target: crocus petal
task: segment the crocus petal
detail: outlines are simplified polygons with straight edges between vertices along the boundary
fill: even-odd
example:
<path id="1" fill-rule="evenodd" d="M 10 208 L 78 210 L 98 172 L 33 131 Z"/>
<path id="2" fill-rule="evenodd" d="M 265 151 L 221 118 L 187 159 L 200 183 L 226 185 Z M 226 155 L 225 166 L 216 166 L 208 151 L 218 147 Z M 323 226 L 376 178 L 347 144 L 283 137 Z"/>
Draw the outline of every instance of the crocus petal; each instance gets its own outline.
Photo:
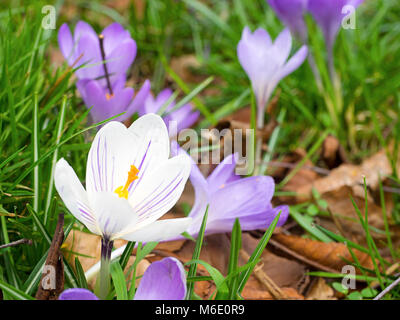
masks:
<path id="1" fill-rule="evenodd" d="M 82 36 L 86 35 L 91 37 L 94 39 L 98 38 L 97 34 L 96 33 L 92 27 L 87 23 L 83 21 L 78 21 L 78 22 L 75 27 L 74 34 L 74 42 L 76 43 L 80 40 Z"/>
<path id="2" fill-rule="evenodd" d="M 278 35 L 279 36 L 275 39 L 273 47 L 274 46 L 275 53 L 277 57 L 277 64 L 281 67 L 283 66 L 289 56 L 291 50 L 292 44 L 292 38 L 289 29 L 285 29 Z"/>
<path id="3" fill-rule="evenodd" d="M 186 275 L 182 264 L 176 258 L 169 257 L 152 263 L 145 272 L 141 280 L 138 288 L 135 294 L 134 300 L 184 300 L 186 293 Z"/>
<path id="4" fill-rule="evenodd" d="M 311 13 L 314 18 L 317 22 L 324 34 L 326 43 L 328 48 L 332 48 L 337 34 L 340 28 L 342 20 L 344 16 L 342 12 L 342 8 L 347 5 L 351 5 L 355 7 L 359 5 L 363 1 L 355 0 L 337 0 L 333 1 L 323 0 L 309 0 L 308 5 L 308 9 Z"/>
<path id="5" fill-rule="evenodd" d="M 125 229 L 127 225 L 135 225 L 138 219 L 137 215 L 126 199 L 120 198 L 117 194 L 108 192 L 97 192 L 91 197 L 90 202 L 97 219 L 102 236 L 112 240 L 120 238 L 120 233 Z"/>
<path id="6" fill-rule="evenodd" d="M 144 102 L 149 94 L 150 92 L 151 84 L 149 80 L 145 80 L 145 81 L 140 89 L 136 94 L 129 106 L 126 109 L 126 113 L 118 119 L 121 121 L 125 121 L 127 118 L 131 117 L 134 112 L 139 111 L 144 104 Z"/>
<path id="7" fill-rule="evenodd" d="M 139 181 L 136 189 L 131 193 L 128 199 L 134 210 L 138 214 L 139 218 L 138 225 L 134 228 L 140 228 L 153 222 L 162 216 L 174 206 L 180 197 L 190 173 L 191 164 L 188 158 L 184 156 L 177 156 L 162 163 L 160 163 L 156 170 L 146 175 L 143 175 L 143 179 Z"/>
<path id="8" fill-rule="evenodd" d="M 293 72 L 301 66 L 307 57 L 308 53 L 308 47 L 304 45 L 295 53 L 283 67 L 277 76 L 278 80 L 282 79 Z"/>
<path id="9" fill-rule="evenodd" d="M 242 179 L 228 184 L 213 193 L 209 208 L 209 216 L 206 229 L 207 234 L 223 232 L 230 232 L 233 226 L 235 219 L 239 218 L 243 230 L 247 230 L 260 229 L 264 227 L 268 221 L 266 216 L 261 214 L 267 211 L 270 207 L 270 202 L 274 192 L 274 182 L 272 178 L 267 176 L 256 176 Z M 201 223 L 197 219 L 190 227 L 188 231 L 192 236 L 197 236 Z"/>
<path id="10" fill-rule="evenodd" d="M 164 117 L 164 121 L 165 121 L 168 127 L 169 133 L 171 137 L 174 135 L 172 128 L 177 126 L 177 130 L 176 134 L 187 128 L 191 127 L 198 119 L 200 115 L 200 111 L 193 111 L 193 106 L 190 104 L 186 104 L 178 109 L 171 112 L 171 113 Z M 172 123 L 173 120 L 176 123 Z"/>
<path id="11" fill-rule="evenodd" d="M 120 75 L 126 72 L 133 62 L 136 56 L 137 49 L 136 42 L 132 39 L 127 39 L 122 43 L 117 46 L 111 53 L 106 55 L 105 60 L 106 65 L 107 63 L 107 69 L 109 73 L 111 83 L 113 83 Z M 105 78 L 102 79 L 104 87 L 106 85 L 106 81 Z"/>
<path id="12" fill-rule="evenodd" d="M 74 52 L 74 44 L 71 32 L 69 27 L 65 22 L 60 28 L 58 34 L 58 41 L 60 49 L 63 55 L 67 60 L 69 65 L 71 65 L 74 61 L 75 57 Z"/>
<path id="13" fill-rule="evenodd" d="M 54 177 L 56 189 L 69 211 L 92 232 L 96 234 L 101 234 L 97 224 L 96 218 L 90 206 L 87 194 L 72 167 L 62 158 L 56 164 Z"/>
<path id="14" fill-rule="evenodd" d="M 210 198 L 209 189 L 207 181 L 199 169 L 197 165 L 193 159 L 182 149 L 176 141 L 171 141 L 171 153 L 174 155 L 182 155 L 188 158 L 191 162 L 190 181 L 194 189 L 195 197 L 195 201 L 189 216 L 193 218 L 194 222 L 199 220 L 200 224 L 207 206 L 210 202 Z"/>
<path id="15" fill-rule="evenodd" d="M 224 187 L 226 183 L 240 179 L 241 178 L 234 173 L 235 169 L 238 159 L 238 154 L 236 153 L 228 156 L 214 169 L 207 179 L 208 185 L 213 187 L 210 190 L 210 192 L 214 192 Z"/>
<path id="16" fill-rule="evenodd" d="M 122 123 L 113 121 L 103 126 L 96 135 L 90 149 L 88 157 L 86 175 L 86 188 L 90 196 L 97 192 L 114 192 L 120 186 L 125 184 L 130 170 L 130 166 L 135 163 L 135 151 L 126 146 L 134 146 L 139 143 L 138 138 L 129 131 Z"/>
<path id="17" fill-rule="evenodd" d="M 281 21 L 290 28 L 291 32 L 298 36 L 304 43 L 307 38 L 307 28 L 304 19 L 304 14 L 307 8 L 308 0 L 268 0 L 269 5 L 271 6 L 278 16 Z"/>
<path id="18" fill-rule="evenodd" d="M 167 129 L 161 117 L 154 114 L 147 114 L 138 119 L 129 127 L 129 131 L 136 139 L 135 144 L 132 144 L 136 149 L 131 151 L 134 153 L 134 159 L 133 163 L 139 171 L 138 176 L 140 177 L 130 185 L 129 190 L 130 196 L 145 175 L 149 174 L 157 168 L 168 159 L 170 151 L 169 149 L 170 143 Z"/>
<path id="19" fill-rule="evenodd" d="M 104 48 L 106 55 L 108 55 L 117 48 L 122 43 L 126 40 L 131 39 L 129 31 L 124 29 L 119 23 L 114 22 L 108 26 L 103 30 L 101 34 L 104 36 Z"/>
<path id="20" fill-rule="evenodd" d="M 80 38 L 77 44 L 76 55 L 78 58 L 81 54 L 82 57 L 77 64 L 77 66 L 83 66 L 77 70 L 76 69 L 76 73 L 79 78 L 95 79 L 100 77 L 104 75 L 104 71 L 102 63 L 101 64 L 102 59 L 98 39 L 90 35 L 84 34 Z"/>
<path id="21" fill-rule="evenodd" d="M 275 184 L 272 178 L 268 176 L 255 176 L 253 177 L 244 178 L 237 181 L 230 183 L 219 189 L 212 199 L 212 203 L 213 211 L 218 212 L 224 212 L 224 216 L 236 216 L 240 214 L 240 212 L 260 212 L 266 209 L 271 200 L 274 193 Z M 232 199 L 228 203 L 222 199 L 228 199 Z"/>
<path id="22" fill-rule="evenodd" d="M 122 123 L 116 122 L 110 122 L 100 129 L 95 138 L 90 149 L 88 158 L 86 176 L 86 183 L 89 194 L 103 191 L 114 192 L 118 187 L 126 185 L 125 184 L 132 164 L 139 170 L 138 175 L 138 179 L 131 183 L 128 189 L 130 195 L 135 189 L 137 184 L 141 182 L 143 178 L 157 168 L 169 158 L 169 142 L 168 133 L 164 123 L 160 117 L 153 114 L 150 114 L 137 119 L 128 130 Z M 154 190 L 154 186 L 149 189 Z"/>
<path id="23" fill-rule="evenodd" d="M 176 237 L 182 233 L 186 231 L 192 222 L 192 218 L 188 217 L 186 218 L 171 219 L 159 220 L 151 223 L 137 230 L 127 234 L 123 233 L 117 237 L 130 241 L 141 242 L 158 242 L 164 240 L 170 239 Z"/>
<path id="24" fill-rule="evenodd" d="M 58 300 L 99 300 L 97 296 L 90 291 L 86 289 L 82 288 L 73 288 L 65 290 L 60 294 Z"/>

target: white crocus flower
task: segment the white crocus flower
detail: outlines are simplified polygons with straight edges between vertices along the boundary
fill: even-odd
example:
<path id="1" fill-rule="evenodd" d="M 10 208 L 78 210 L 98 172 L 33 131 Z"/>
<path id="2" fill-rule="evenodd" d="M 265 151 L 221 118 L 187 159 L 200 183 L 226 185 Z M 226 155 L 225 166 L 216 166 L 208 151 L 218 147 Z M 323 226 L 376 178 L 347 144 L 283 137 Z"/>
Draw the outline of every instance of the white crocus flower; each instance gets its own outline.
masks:
<path id="1" fill-rule="evenodd" d="M 92 232 L 102 236 L 108 243 L 119 238 L 131 241 L 141 242 L 158 241 L 179 235 L 187 229 L 191 222 L 191 218 L 157 220 L 172 208 L 180 197 L 190 173 L 191 164 L 187 157 L 177 156 L 169 159 L 170 143 L 167 129 L 161 117 L 154 114 L 148 114 L 138 119 L 128 129 L 121 122 L 110 122 L 100 129 L 96 135 L 89 152 L 86 173 L 86 191 L 71 166 L 63 158 L 57 162 L 55 173 L 55 185 L 58 192 L 70 212 Z"/>

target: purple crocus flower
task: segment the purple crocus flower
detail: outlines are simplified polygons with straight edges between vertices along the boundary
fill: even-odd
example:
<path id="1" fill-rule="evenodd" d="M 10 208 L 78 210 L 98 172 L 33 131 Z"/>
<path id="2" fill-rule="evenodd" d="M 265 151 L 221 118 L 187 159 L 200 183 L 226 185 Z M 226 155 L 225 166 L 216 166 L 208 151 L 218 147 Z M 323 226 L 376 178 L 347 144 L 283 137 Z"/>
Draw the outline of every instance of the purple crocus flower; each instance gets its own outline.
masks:
<path id="1" fill-rule="evenodd" d="M 182 264 L 175 258 L 169 257 L 152 263 L 145 272 L 142 278 L 135 294 L 134 300 L 183 300 L 186 295 L 186 274 Z"/>
<path id="2" fill-rule="evenodd" d="M 304 43 L 306 43 L 307 35 L 307 28 L 304 19 L 304 14 L 307 9 L 308 0 L 266 0 L 273 9 L 281 21 L 287 26 L 288 26 L 292 34 L 296 35 Z"/>
<path id="3" fill-rule="evenodd" d="M 79 79 L 99 79 L 102 87 L 106 87 L 107 83 L 105 76 L 105 69 L 109 75 L 110 87 L 122 75 L 126 74 L 128 69 L 135 59 L 137 50 L 136 42 L 131 37 L 128 31 L 124 29 L 119 23 L 113 23 L 104 29 L 98 36 L 91 26 L 83 21 L 79 21 L 76 25 L 73 36 L 67 24 L 63 24 L 60 28 L 58 34 L 58 40 L 61 51 L 70 66 L 80 57 L 79 61 L 75 65 L 76 68 L 85 64 L 87 65 L 76 70 L 76 74 Z"/>
<path id="4" fill-rule="evenodd" d="M 135 294 L 134 300 L 184 300 L 186 293 L 186 274 L 182 264 L 177 259 L 172 257 L 169 257 L 152 263 L 145 272 L 142 278 Z M 59 300 L 99 300 L 97 296 L 87 289 L 78 288 L 64 290 L 59 297 Z"/>
<path id="5" fill-rule="evenodd" d="M 193 111 L 193 106 L 189 103 L 184 105 L 176 110 L 172 110 L 175 106 L 175 101 L 172 101 L 165 109 L 163 119 L 166 124 L 168 128 L 169 134 L 171 137 L 175 136 L 182 130 L 191 127 L 197 120 L 200 114 L 199 111 Z M 147 97 L 141 109 L 139 109 L 139 115 L 143 115 L 149 113 L 158 113 L 163 106 L 173 94 L 172 89 L 167 88 L 163 90 L 155 97 L 150 93 Z"/>
<path id="6" fill-rule="evenodd" d="M 267 31 L 261 28 L 252 33 L 248 27 L 244 27 L 241 39 L 237 47 L 237 52 L 240 63 L 246 72 L 251 81 L 256 98 L 258 111 L 257 122 L 258 128 L 262 128 L 264 124 L 264 113 L 266 105 L 270 98 L 279 81 L 297 69 L 303 63 L 307 56 L 308 52 L 307 46 L 303 45 L 287 62 L 291 49 L 292 43 L 292 38 L 288 29 L 283 30 L 273 43 Z"/>
<path id="7" fill-rule="evenodd" d="M 209 205 L 208 212 L 208 218 L 205 233 L 206 235 L 218 233 L 231 232 L 234 222 L 238 217 L 242 230 L 246 231 L 260 229 L 266 229 L 271 223 L 278 213 L 281 212 L 277 226 L 282 226 L 288 218 L 289 210 L 288 206 L 283 205 L 273 208 L 271 202 L 274 192 L 275 185 L 273 179 L 268 176 L 257 176 L 242 178 L 234 173 L 238 158 L 237 154 L 232 154 L 224 159 L 214 170 L 207 179 L 204 177 L 195 163 L 192 158 L 192 167 L 190 176 L 190 180 L 194 188 L 195 196 L 195 201 L 191 211 L 188 216 L 192 218 L 192 223 L 186 231 L 193 237 L 197 237 L 207 205 Z M 185 154 L 190 157 L 176 142 L 172 142 L 172 146 L 171 151 L 174 153 Z M 181 239 L 184 237 L 178 237 L 174 239 Z"/>
<path id="8" fill-rule="evenodd" d="M 87 107 L 92 109 L 90 111 L 93 122 L 96 123 L 104 120 L 123 112 L 126 112 L 113 120 L 118 121 L 123 121 L 131 117 L 134 112 L 138 111 L 139 107 L 143 104 L 150 91 L 150 81 L 146 80 L 134 97 L 134 88 L 125 87 L 125 76 L 123 75 L 115 81 L 112 87 L 113 95 L 108 94 L 108 89 L 104 88 L 97 80 L 83 79 L 78 81 L 76 85 Z"/>
<path id="9" fill-rule="evenodd" d="M 332 50 L 335 39 L 341 25 L 342 19 L 346 16 L 342 11 L 343 7 L 347 5 L 351 5 L 355 8 L 363 2 L 363 0 L 309 0 L 308 5 L 308 9 L 320 27 L 324 35 L 327 47 L 329 51 Z"/>

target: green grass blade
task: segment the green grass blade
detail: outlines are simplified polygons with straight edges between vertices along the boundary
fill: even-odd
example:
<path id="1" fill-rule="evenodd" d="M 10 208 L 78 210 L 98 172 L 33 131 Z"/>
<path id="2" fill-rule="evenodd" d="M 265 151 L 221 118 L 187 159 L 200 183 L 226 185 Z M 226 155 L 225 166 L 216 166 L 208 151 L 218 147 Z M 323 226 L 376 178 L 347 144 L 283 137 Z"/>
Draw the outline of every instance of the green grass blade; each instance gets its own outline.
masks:
<path id="1" fill-rule="evenodd" d="M 199 259 L 202 246 L 203 243 L 205 230 L 208 216 L 208 204 L 205 212 L 200 229 L 197 238 L 196 243 L 192 257 L 192 260 L 197 260 Z M 187 289 L 186 300 L 187 300 L 191 299 L 194 289 L 194 282 L 193 284 L 192 282 L 187 284 Z M 190 266 L 188 273 L 188 277 L 192 277 L 196 276 L 197 266 L 196 262 Z"/>

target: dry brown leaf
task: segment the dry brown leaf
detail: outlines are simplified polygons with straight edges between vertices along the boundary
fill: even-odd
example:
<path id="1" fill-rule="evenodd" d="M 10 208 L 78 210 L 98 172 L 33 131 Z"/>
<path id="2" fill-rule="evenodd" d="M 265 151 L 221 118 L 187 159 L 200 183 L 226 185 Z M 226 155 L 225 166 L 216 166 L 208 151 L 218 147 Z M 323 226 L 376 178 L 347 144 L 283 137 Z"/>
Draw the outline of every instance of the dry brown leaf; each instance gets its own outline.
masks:
<path id="1" fill-rule="evenodd" d="M 203 76 L 196 75 L 193 71 L 201 66 L 200 62 L 198 60 L 195 55 L 191 54 L 186 54 L 188 55 L 184 55 L 177 57 L 172 57 L 170 62 L 170 66 L 173 71 L 186 83 L 197 83 L 201 82 L 204 78 Z M 169 75 L 168 77 L 173 80 Z"/>
<path id="2" fill-rule="evenodd" d="M 251 275 L 242 292 L 242 297 L 247 300 L 273 300 L 274 298 L 260 283 L 253 275 Z M 298 293 L 295 289 L 286 287 L 281 289 L 290 300 L 300 300 L 305 298 Z"/>
<path id="3" fill-rule="evenodd" d="M 322 158 L 327 165 L 329 169 L 332 169 L 337 167 L 341 164 L 347 161 L 344 149 L 340 144 L 339 140 L 335 137 L 331 135 L 328 135 L 324 141 L 322 147 Z"/>
<path id="4" fill-rule="evenodd" d="M 363 161 L 361 165 L 347 164 L 343 164 L 337 168 L 331 171 L 330 175 L 309 182 L 302 185 L 298 184 L 293 190 L 298 192 L 297 201 L 306 201 L 312 198 L 312 188 L 314 188 L 321 194 L 328 192 L 334 191 L 346 186 L 352 188 L 353 193 L 358 196 L 364 197 L 364 189 L 363 185 L 364 177 L 369 188 L 376 190 L 378 186 L 379 177 L 383 178 L 391 174 L 392 172 L 391 166 L 384 151 L 380 151 L 371 157 Z"/>
<path id="5" fill-rule="evenodd" d="M 327 202 L 329 210 L 334 216 L 334 218 L 339 225 L 337 227 L 343 234 L 347 238 L 352 239 L 359 243 L 365 243 L 365 231 L 360 222 L 356 211 L 350 198 L 352 198 L 363 216 L 365 216 L 365 199 L 355 195 L 352 188 L 345 186 L 335 190 L 322 194 L 322 198 Z M 384 225 L 382 209 L 372 201 L 372 197 L 368 197 L 368 223 L 369 225 L 382 230 L 384 229 Z M 378 239 L 385 239 L 386 235 L 377 233 L 371 230 L 371 234 Z"/>
<path id="6" fill-rule="evenodd" d="M 297 198 L 301 196 L 303 192 L 304 186 L 308 186 L 313 184 L 319 177 L 318 173 L 314 170 L 312 170 L 313 164 L 309 159 L 299 171 L 294 175 L 284 187 L 283 190 L 288 191 L 297 192 L 298 195 Z M 306 155 L 306 151 L 302 149 L 296 149 L 292 154 L 284 158 L 284 162 L 291 163 L 295 165 L 303 159 Z M 293 203 L 294 200 L 297 200 L 293 197 L 288 197 L 280 197 L 281 201 L 288 203 Z M 280 172 L 278 171 L 274 176 L 279 173 L 284 176 L 290 173 L 292 170 L 281 170 Z"/>
<path id="7" fill-rule="evenodd" d="M 303 238 L 298 236 L 281 234 L 273 235 L 273 239 L 293 251 L 310 260 L 334 270 L 341 272 L 343 266 L 349 264 L 345 260 L 353 262 L 352 256 L 351 255 L 345 244 L 332 242 L 326 243 L 314 240 Z M 373 263 L 369 255 L 359 251 L 360 250 L 353 249 L 353 251 L 362 266 L 369 269 L 373 269 Z"/>
<path id="8" fill-rule="evenodd" d="M 338 300 L 336 299 L 334 290 L 326 283 L 325 279 L 321 278 L 318 278 L 312 286 L 307 295 L 306 294 L 306 299 L 309 300 Z"/>
<path id="9" fill-rule="evenodd" d="M 261 256 L 261 261 L 262 269 L 275 283 L 277 285 L 282 288 L 287 287 L 291 287 L 297 290 L 303 278 L 306 268 L 301 264 L 296 261 L 287 259 L 279 256 L 273 253 L 268 250 L 264 250 Z M 256 247 L 258 243 L 259 239 L 254 238 L 249 233 L 243 233 L 242 238 L 242 248 L 250 255 Z M 247 261 L 240 259 L 240 264 L 245 264 Z"/>

